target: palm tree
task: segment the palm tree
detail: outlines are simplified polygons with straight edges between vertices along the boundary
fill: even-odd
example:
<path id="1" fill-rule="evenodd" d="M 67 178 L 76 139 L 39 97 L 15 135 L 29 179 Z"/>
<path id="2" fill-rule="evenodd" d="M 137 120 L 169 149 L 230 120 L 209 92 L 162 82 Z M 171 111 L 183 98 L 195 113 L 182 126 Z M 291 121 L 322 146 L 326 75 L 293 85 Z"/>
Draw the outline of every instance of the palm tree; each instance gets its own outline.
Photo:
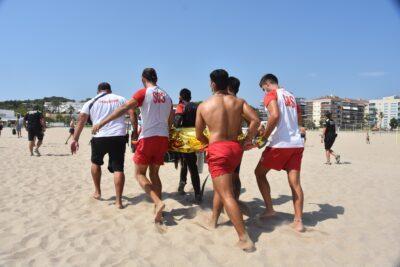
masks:
<path id="1" fill-rule="evenodd" d="M 68 110 L 68 112 L 71 116 L 73 114 L 75 110 L 72 106 L 73 105 L 69 105 Z"/>
<path id="2" fill-rule="evenodd" d="M 380 112 L 379 115 L 378 125 L 379 131 L 381 129 L 382 125 L 382 123 L 384 116 L 383 112 Z"/>

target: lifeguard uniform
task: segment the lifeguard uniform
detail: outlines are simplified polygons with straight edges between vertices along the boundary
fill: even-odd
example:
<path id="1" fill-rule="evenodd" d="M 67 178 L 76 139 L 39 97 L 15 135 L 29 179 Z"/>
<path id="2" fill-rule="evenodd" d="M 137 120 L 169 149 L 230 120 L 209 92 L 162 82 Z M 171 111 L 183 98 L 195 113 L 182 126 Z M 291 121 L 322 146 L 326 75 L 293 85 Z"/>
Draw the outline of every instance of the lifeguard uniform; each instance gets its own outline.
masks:
<path id="1" fill-rule="evenodd" d="M 207 154 L 206 158 L 208 163 L 209 171 L 213 179 L 222 175 L 234 173 L 236 168 L 238 167 L 241 161 L 243 154 L 243 149 L 241 145 L 236 141 L 218 141 L 208 145 Z"/>
<path id="2" fill-rule="evenodd" d="M 133 160 L 136 164 L 143 165 L 164 165 L 164 156 L 168 149 L 169 127 L 169 118 L 172 107 L 172 101 L 169 95 L 163 90 L 157 86 L 144 88 L 137 91 L 132 97 L 137 100 L 141 114 L 142 122 L 142 126 Z"/>
<path id="3" fill-rule="evenodd" d="M 260 160 L 263 167 L 276 170 L 301 170 L 301 165 L 302 157 L 304 149 L 304 145 L 298 125 L 298 112 L 300 112 L 294 96 L 289 92 L 282 88 L 274 90 L 267 93 L 264 99 L 264 103 L 266 110 L 272 100 L 276 100 L 279 108 L 279 120 L 275 129 L 270 137 L 270 142 L 264 151 Z"/>

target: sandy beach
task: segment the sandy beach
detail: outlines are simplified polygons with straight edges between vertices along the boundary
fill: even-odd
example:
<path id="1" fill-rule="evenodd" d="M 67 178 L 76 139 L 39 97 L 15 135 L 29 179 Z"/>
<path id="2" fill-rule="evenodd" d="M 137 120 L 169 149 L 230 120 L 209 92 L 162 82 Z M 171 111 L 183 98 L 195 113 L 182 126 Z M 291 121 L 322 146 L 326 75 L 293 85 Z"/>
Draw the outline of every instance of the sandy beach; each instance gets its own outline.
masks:
<path id="1" fill-rule="evenodd" d="M 289 225 L 293 217 L 293 209 L 290 190 L 284 172 L 271 172 L 268 177 L 271 184 L 275 210 L 279 212 L 277 218 L 262 222 L 256 216 L 264 207 L 253 172 L 263 150 L 254 149 L 245 153 L 241 171 L 242 183 L 244 188 L 241 198 L 250 207 L 251 217 L 245 217 L 246 225 L 257 249 L 254 253 L 246 254 L 234 246 L 237 236 L 232 226 L 223 215 L 216 231 L 208 231 L 199 226 L 199 221 L 204 220 L 210 213 L 212 190 L 211 180 L 207 182 L 204 203 L 200 206 L 192 204 L 192 191 L 183 197 L 176 193 L 180 174 L 172 164 L 167 164 L 160 170 L 166 207 L 167 232 L 163 234 L 157 233 L 152 222 L 152 205 L 133 177 L 132 153 L 127 152 L 125 165 L 126 179 L 124 194 L 125 209 L 119 210 L 113 206 L 114 187 L 112 175 L 104 168 L 102 181 L 103 201 L 97 201 L 91 198 L 93 188 L 90 172 L 90 129 L 85 129 L 80 141 L 80 149 L 77 155 L 71 156 L 69 146 L 63 144 L 68 134 L 68 128 L 51 128 L 46 131 L 41 157 L 30 157 L 28 150 L 27 133 L 23 131 L 23 139 L 18 139 L 11 134 L 11 129 L 5 128 L 0 139 L 0 266 L 217 266 L 395 266 L 400 264 L 400 135 L 397 146 L 394 134 L 372 134 L 370 146 L 365 144 L 365 133 L 340 133 L 333 149 L 341 153 L 343 164 L 324 165 L 324 151 L 317 132 L 309 132 L 303 160 L 302 183 L 305 194 L 304 221 L 307 231 L 302 234 L 294 232 Z M 208 173 L 206 166 L 201 176 L 202 182 Z M 187 192 L 191 187 L 190 182 L 186 187 Z"/>

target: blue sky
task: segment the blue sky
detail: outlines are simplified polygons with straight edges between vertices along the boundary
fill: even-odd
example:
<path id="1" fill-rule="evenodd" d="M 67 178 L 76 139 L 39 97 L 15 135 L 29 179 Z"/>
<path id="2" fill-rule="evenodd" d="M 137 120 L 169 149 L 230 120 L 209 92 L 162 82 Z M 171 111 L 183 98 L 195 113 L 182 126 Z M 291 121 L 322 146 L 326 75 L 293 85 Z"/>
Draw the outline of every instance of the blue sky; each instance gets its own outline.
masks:
<path id="1" fill-rule="evenodd" d="M 177 98 L 179 90 L 184 87 L 191 89 L 195 100 L 205 99 L 210 95 L 209 74 L 213 69 L 224 68 L 242 81 L 239 95 L 255 105 L 264 96 L 258 86 L 261 75 L 271 72 L 277 75 L 282 85 L 299 96 L 310 98 L 331 94 L 347 97 L 368 99 L 400 93 L 400 6 L 390 0 L 348 0 L 326 1 L 309 0 L 251 1 L 213 1 L 165 0 L 145 1 L 123 0 L 116 1 L 96 0 L 75 0 L 65 1 L 43 0 L 0 0 L 0 100 L 13 99 L 39 98 L 45 96 L 63 96 L 76 99 L 91 97 L 95 94 L 97 84 L 102 81 L 110 82 L 115 93 L 129 97 L 141 86 L 140 75 L 144 67 L 153 66 L 158 72 L 160 86 L 167 90 L 173 98 Z"/>

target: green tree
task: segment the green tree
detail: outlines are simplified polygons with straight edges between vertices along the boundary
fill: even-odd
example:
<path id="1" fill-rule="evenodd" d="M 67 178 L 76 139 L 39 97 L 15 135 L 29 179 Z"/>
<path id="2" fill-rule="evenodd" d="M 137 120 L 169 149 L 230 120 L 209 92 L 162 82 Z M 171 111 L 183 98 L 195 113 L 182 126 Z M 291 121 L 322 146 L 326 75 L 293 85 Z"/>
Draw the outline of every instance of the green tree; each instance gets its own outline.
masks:
<path id="1" fill-rule="evenodd" d="M 398 126 L 398 120 L 395 118 L 391 118 L 389 125 L 390 125 L 390 129 L 392 130 L 397 128 Z"/>
<path id="2" fill-rule="evenodd" d="M 74 112 L 75 110 L 70 104 L 68 108 L 68 112 L 71 116 Z"/>

